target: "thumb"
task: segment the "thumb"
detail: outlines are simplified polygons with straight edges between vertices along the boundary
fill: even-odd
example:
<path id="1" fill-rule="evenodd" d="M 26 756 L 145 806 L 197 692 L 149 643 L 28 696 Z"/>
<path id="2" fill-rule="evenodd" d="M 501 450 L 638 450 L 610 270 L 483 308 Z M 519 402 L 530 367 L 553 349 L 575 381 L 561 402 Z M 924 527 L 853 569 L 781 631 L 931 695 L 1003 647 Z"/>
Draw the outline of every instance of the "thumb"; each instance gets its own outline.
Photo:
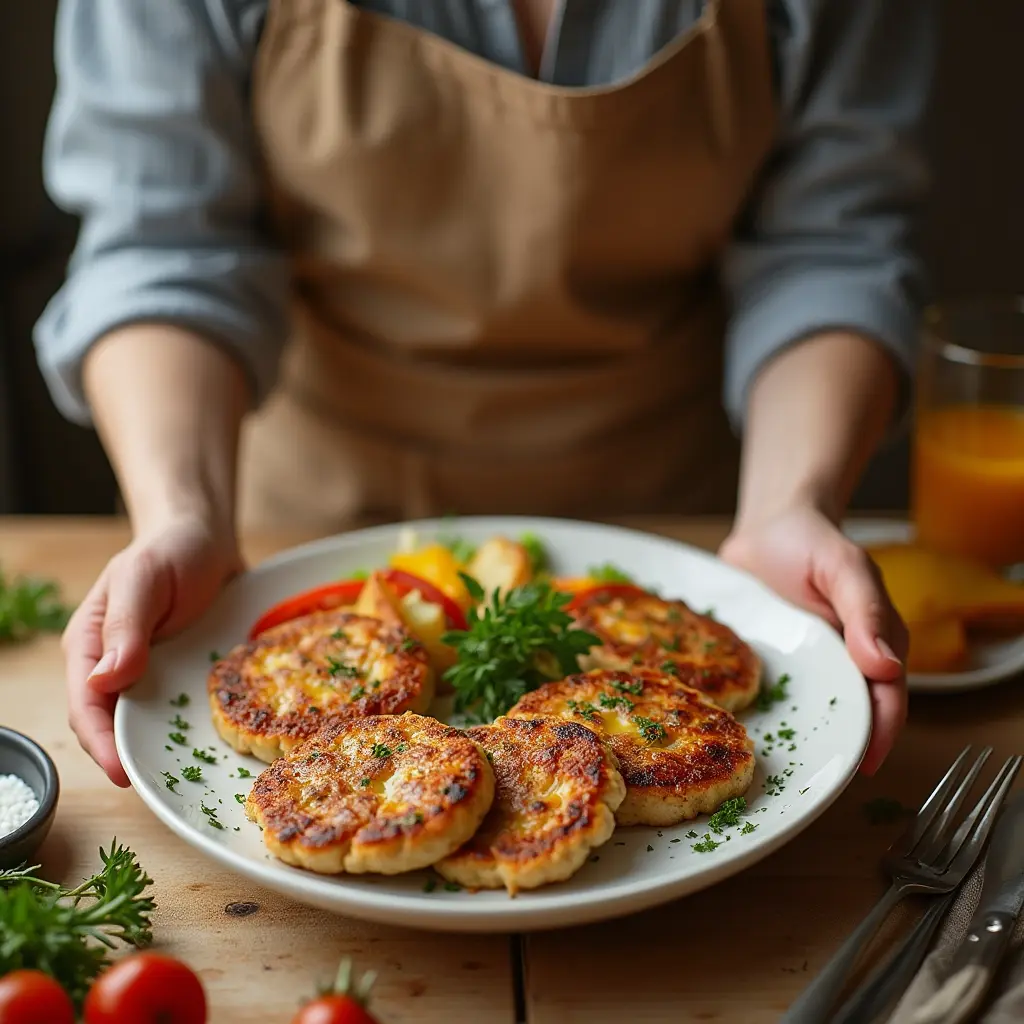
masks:
<path id="1" fill-rule="evenodd" d="M 848 649 L 854 661 L 867 678 L 881 681 L 896 680 L 901 677 L 908 646 L 907 632 L 886 591 L 877 567 L 865 552 L 853 545 L 844 543 L 829 566 L 828 578 L 820 588 L 831 604 L 841 624 Z"/>
<path id="2" fill-rule="evenodd" d="M 168 572 L 160 567 L 150 558 L 136 555 L 110 574 L 106 612 L 102 629 L 103 654 L 89 678 L 90 686 L 100 692 L 120 692 L 135 683 L 145 671 L 153 635 L 170 611 L 173 600 L 173 587 Z"/>

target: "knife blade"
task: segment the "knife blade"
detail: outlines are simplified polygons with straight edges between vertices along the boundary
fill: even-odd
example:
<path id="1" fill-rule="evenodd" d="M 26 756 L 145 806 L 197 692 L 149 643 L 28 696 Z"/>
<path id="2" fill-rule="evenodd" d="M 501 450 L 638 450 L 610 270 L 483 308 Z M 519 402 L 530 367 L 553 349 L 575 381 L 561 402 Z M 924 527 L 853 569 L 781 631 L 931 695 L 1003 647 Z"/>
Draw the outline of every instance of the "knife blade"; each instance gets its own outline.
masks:
<path id="1" fill-rule="evenodd" d="M 965 938 L 956 951 L 939 989 L 930 1000 L 914 1014 L 914 1024 L 959 1024 L 970 1019 L 981 1006 L 1008 946 L 1016 923 L 1024 905 L 1024 793 L 1005 805 L 990 843 L 986 861 L 984 882 L 978 908 L 971 921 Z"/>

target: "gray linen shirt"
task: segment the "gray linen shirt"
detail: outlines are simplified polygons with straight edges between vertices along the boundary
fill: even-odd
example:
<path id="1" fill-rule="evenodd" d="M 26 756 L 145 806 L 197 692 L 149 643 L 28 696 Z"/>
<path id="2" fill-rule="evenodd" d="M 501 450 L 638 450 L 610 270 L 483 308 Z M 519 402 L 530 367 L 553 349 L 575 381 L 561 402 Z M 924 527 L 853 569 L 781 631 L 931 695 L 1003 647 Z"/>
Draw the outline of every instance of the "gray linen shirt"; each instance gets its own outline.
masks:
<path id="1" fill-rule="evenodd" d="M 272 387 L 287 334 L 288 259 L 265 230 L 249 95 L 250 75 L 268 0 L 60 0 L 56 43 L 58 87 L 44 155 L 47 186 L 57 204 L 84 217 L 67 280 L 36 326 L 39 361 L 59 409 L 77 423 L 91 420 L 82 387 L 82 361 L 92 344 L 112 329 L 136 321 L 161 321 L 186 326 L 234 352 L 250 375 L 258 400 Z M 766 0 L 781 121 L 775 150 L 722 258 L 722 273 L 733 308 L 726 343 L 725 404 L 736 424 L 742 420 L 748 386 L 764 362 L 792 342 L 824 329 L 851 329 L 874 337 L 911 369 L 923 286 L 923 272 L 913 247 L 913 230 L 927 180 L 915 139 L 926 103 L 933 65 L 935 17 L 932 0 Z M 568 87 L 612 83 L 635 72 L 701 15 L 704 0 L 559 0 L 541 67 L 541 79 Z M 407 20 L 505 67 L 526 69 L 510 0 L 359 0 L 359 6 Z"/>

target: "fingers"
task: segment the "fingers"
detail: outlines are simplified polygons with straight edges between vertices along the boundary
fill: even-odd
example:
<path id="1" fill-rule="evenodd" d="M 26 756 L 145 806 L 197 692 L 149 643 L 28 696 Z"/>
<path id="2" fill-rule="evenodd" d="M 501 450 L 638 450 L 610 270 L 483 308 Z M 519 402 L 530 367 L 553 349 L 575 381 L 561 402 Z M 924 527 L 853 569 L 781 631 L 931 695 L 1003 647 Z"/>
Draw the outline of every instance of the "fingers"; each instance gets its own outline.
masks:
<path id="1" fill-rule="evenodd" d="M 100 693 L 93 689 L 89 681 L 103 652 L 102 627 L 106 609 L 106 580 L 102 577 L 74 613 L 65 631 L 62 641 L 65 657 L 69 715 L 69 723 L 83 748 L 118 786 L 128 786 L 129 782 L 118 758 L 113 736 L 113 708 L 117 697 Z"/>
<path id="2" fill-rule="evenodd" d="M 173 596 L 173 586 L 166 571 L 159 568 L 153 559 L 142 553 L 113 566 L 108 576 L 106 608 L 102 626 L 102 654 L 89 679 L 89 685 L 100 693 L 119 693 L 138 680 L 145 670 L 153 636 L 170 612 Z"/>
<path id="3" fill-rule="evenodd" d="M 856 665 L 867 678 L 872 709 L 872 734 L 861 768 L 862 773 L 870 775 L 875 773 L 893 748 L 907 718 L 907 695 L 904 663 L 908 648 L 907 631 L 887 594 L 876 566 L 862 550 L 844 542 L 827 571 L 823 587 L 841 624 L 847 648 Z"/>
<path id="4" fill-rule="evenodd" d="M 890 601 L 876 567 L 865 553 L 851 544 L 844 543 L 825 570 L 825 579 L 818 585 L 830 602 L 841 625 L 848 649 L 857 666 L 869 679 L 896 682 L 902 680 L 908 644 L 907 631 Z"/>
<path id="5" fill-rule="evenodd" d="M 869 744 L 860 768 L 861 773 L 869 776 L 875 774 L 893 748 L 907 719 L 907 691 L 904 682 L 869 682 L 869 693 L 871 701 L 873 726 Z"/>

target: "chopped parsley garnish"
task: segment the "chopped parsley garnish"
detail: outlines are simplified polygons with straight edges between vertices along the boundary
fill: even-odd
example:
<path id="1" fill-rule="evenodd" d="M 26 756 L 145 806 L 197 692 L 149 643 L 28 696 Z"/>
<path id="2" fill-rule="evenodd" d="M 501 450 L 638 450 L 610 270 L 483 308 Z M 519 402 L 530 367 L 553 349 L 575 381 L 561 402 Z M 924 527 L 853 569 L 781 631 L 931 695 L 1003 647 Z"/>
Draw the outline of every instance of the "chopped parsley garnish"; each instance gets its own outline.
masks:
<path id="1" fill-rule="evenodd" d="M 352 700 L 357 700 L 363 697 L 366 692 L 365 687 L 361 684 L 357 684 L 353 689 L 350 696 Z"/>
<path id="2" fill-rule="evenodd" d="M 718 647 L 719 641 L 712 639 L 703 642 L 703 649 L 705 653 L 709 653 Z"/>
<path id="3" fill-rule="evenodd" d="M 643 716 L 636 715 L 631 719 L 637 727 L 645 741 L 652 744 L 657 742 L 665 738 L 667 733 L 663 725 Z"/>
<path id="4" fill-rule="evenodd" d="M 776 704 L 787 699 L 786 688 L 791 680 L 789 674 L 782 674 L 775 684 L 763 683 L 757 699 L 757 709 L 763 711 L 768 711 Z"/>
<path id="5" fill-rule="evenodd" d="M 243 767 L 239 767 L 237 770 L 237 774 L 239 778 L 251 778 L 251 772 L 247 769 Z"/>
<path id="6" fill-rule="evenodd" d="M 214 828 L 223 830 L 224 826 L 217 818 L 217 812 L 215 808 L 210 808 L 201 802 L 200 805 L 201 812 L 206 815 L 208 824 Z"/>
<path id="7" fill-rule="evenodd" d="M 837 699 L 836 697 L 832 697 L 829 702 L 829 706 L 832 707 L 836 705 L 837 703 Z"/>
<path id="8" fill-rule="evenodd" d="M 188 741 L 186 736 L 178 731 L 174 733 L 168 734 L 168 738 L 174 743 L 183 746 L 187 746 Z"/>
<path id="9" fill-rule="evenodd" d="M 446 882 L 443 887 L 445 891 L 450 892 L 462 892 L 462 887 L 458 883 L 450 882 Z"/>
<path id="10" fill-rule="evenodd" d="M 413 638 L 408 638 L 403 641 L 402 646 L 403 652 L 408 652 L 420 647 L 419 642 Z"/>
<path id="11" fill-rule="evenodd" d="M 666 618 L 668 622 L 679 622 L 682 618 L 682 610 L 678 607 L 672 606 L 667 609 Z"/>
<path id="12" fill-rule="evenodd" d="M 455 649 L 459 661 L 444 674 L 455 692 L 455 711 L 471 720 L 492 721 L 510 708 L 526 693 L 545 683 L 579 672 L 579 658 L 600 642 L 598 638 L 575 627 L 573 617 L 564 610 L 572 595 L 555 591 L 546 583 L 536 581 L 503 593 L 495 592 L 488 601 L 478 582 L 463 574 L 462 578 L 476 604 L 468 613 L 468 630 L 447 632 L 441 640 Z"/>
<path id="13" fill-rule="evenodd" d="M 320 751 L 313 751 L 306 759 L 306 763 L 311 763 L 319 760 L 322 755 Z"/>
<path id="14" fill-rule="evenodd" d="M 345 639 L 345 634 L 340 628 L 330 634 L 331 639 L 337 640 L 341 640 Z"/>
<path id="15" fill-rule="evenodd" d="M 594 719 L 599 717 L 598 709 L 591 702 L 580 702 L 570 699 L 567 703 L 567 707 L 574 713 L 589 719 Z"/>
<path id="16" fill-rule="evenodd" d="M 602 565 L 590 566 L 586 573 L 587 577 L 601 583 L 611 583 L 634 584 L 633 578 L 610 562 Z"/>
<path id="17" fill-rule="evenodd" d="M 161 773 L 165 780 L 166 788 L 172 792 L 177 793 L 176 787 L 179 783 L 179 779 L 167 771 Z"/>
<path id="18" fill-rule="evenodd" d="M 328 655 L 326 659 L 328 670 L 332 676 L 339 676 L 351 678 L 358 678 L 360 673 L 356 667 L 342 662 Z"/>
<path id="19" fill-rule="evenodd" d="M 660 666 L 660 671 L 670 674 L 679 675 L 679 666 L 673 660 L 665 660 Z"/>
<path id="20" fill-rule="evenodd" d="M 741 816 L 745 814 L 747 809 L 746 800 L 742 797 L 735 797 L 724 802 L 710 817 L 708 823 L 711 830 L 717 834 L 721 834 L 726 827 L 734 827 L 739 824 Z"/>
<path id="21" fill-rule="evenodd" d="M 424 820 L 424 816 L 420 811 L 412 812 L 410 811 L 398 819 L 398 824 L 403 827 L 408 828 L 418 825 L 423 824 Z"/>
<path id="22" fill-rule="evenodd" d="M 423 891 L 426 893 L 431 893 L 435 891 L 437 887 L 437 881 L 433 878 L 428 878 L 423 885 Z"/>
<path id="23" fill-rule="evenodd" d="M 611 682 L 612 688 L 624 693 L 629 693 L 635 696 L 640 696 L 643 691 L 643 681 L 629 682 L 629 683 L 616 680 Z"/>
<path id="24" fill-rule="evenodd" d="M 707 618 L 714 620 L 716 619 L 716 610 L 714 606 L 709 606 L 702 614 Z"/>
<path id="25" fill-rule="evenodd" d="M 215 756 L 203 751 L 194 748 L 192 754 L 194 758 L 208 764 L 216 764 L 217 760 Z"/>
<path id="26" fill-rule="evenodd" d="M 221 660 L 221 656 L 219 652 L 213 649 L 209 654 L 209 660 L 211 663 L 215 663 Z"/>
<path id="27" fill-rule="evenodd" d="M 798 791 L 799 795 L 804 795 L 807 791 L 808 793 L 810 787 L 805 788 Z"/>
<path id="28" fill-rule="evenodd" d="M 740 835 L 745 835 L 750 834 L 755 831 L 758 825 L 746 820 L 740 830 Z"/>
<path id="29" fill-rule="evenodd" d="M 664 638 L 659 638 L 659 642 L 664 649 L 669 651 L 678 652 L 681 650 L 681 637 L 676 636 L 670 639 Z"/>
<path id="30" fill-rule="evenodd" d="M 764 787 L 768 796 L 775 796 L 780 794 L 785 788 L 785 781 L 783 777 L 779 775 L 770 775 L 765 779 Z"/>
<path id="31" fill-rule="evenodd" d="M 191 724 L 184 720 L 179 712 L 170 723 L 173 727 L 179 730 L 184 731 L 188 730 Z"/>
<path id="32" fill-rule="evenodd" d="M 647 848 L 647 852 L 654 852 L 654 849 L 652 845 L 648 845 Z"/>
<path id="33" fill-rule="evenodd" d="M 691 847 L 695 852 L 702 853 L 710 853 L 717 849 L 723 843 L 712 840 L 711 835 L 707 832 L 700 843 L 695 844 Z"/>
<path id="34" fill-rule="evenodd" d="M 371 756 L 375 758 L 389 758 L 392 754 L 392 750 L 384 744 L 375 743 L 371 750 Z"/>
<path id="35" fill-rule="evenodd" d="M 864 811 L 870 823 L 874 825 L 885 824 L 891 824 L 915 813 L 912 809 L 905 806 L 899 800 L 887 797 L 878 797 L 864 804 Z"/>
<path id="36" fill-rule="evenodd" d="M 686 833 L 686 838 L 694 839 L 699 838 L 698 832 L 691 830 Z"/>
<path id="37" fill-rule="evenodd" d="M 795 736 L 795 730 L 792 728 L 783 728 L 778 730 L 778 735 L 779 739 L 788 742 L 793 740 Z"/>
<path id="38" fill-rule="evenodd" d="M 195 782 L 199 782 L 203 780 L 202 769 L 196 765 L 184 765 L 181 770 L 182 776 L 188 781 Z"/>
<path id="39" fill-rule="evenodd" d="M 519 542 L 526 551 L 530 561 L 532 571 L 535 576 L 548 570 L 549 566 L 549 557 L 543 542 L 534 533 L 525 533 L 519 538 Z"/>
<path id="40" fill-rule="evenodd" d="M 397 753 L 402 753 L 408 749 L 406 742 L 401 742 L 396 746 L 395 751 Z"/>
<path id="41" fill-rule="evenodd" d="M 244 804 L 246 799 L 245 795 L 240 793 L 234 794 L 234 798 L 238 804 Z"/>
<path id="42" fill-rule="evenodd" d="M 621 708 L 627 712 L 632 711 L 634 704 L 624 696 L 615 696 L 603 693 L 598 698 L 601 707 L 611 710 Z"/>
<path id="43" fill-rule="evenodd" d="M 369 778 L 363 778 L 360 782 L 361 787 L 365 788 L 370 786 L 372 780 Z"/>
<path id="44" fill-rule="evenodd" d="M 173 707 L 182 708 L 186 706 L 190 703 L 190 698 L 188 694 L 182 693 L 176 698 L 171 699 L 169 702 Z"/>

